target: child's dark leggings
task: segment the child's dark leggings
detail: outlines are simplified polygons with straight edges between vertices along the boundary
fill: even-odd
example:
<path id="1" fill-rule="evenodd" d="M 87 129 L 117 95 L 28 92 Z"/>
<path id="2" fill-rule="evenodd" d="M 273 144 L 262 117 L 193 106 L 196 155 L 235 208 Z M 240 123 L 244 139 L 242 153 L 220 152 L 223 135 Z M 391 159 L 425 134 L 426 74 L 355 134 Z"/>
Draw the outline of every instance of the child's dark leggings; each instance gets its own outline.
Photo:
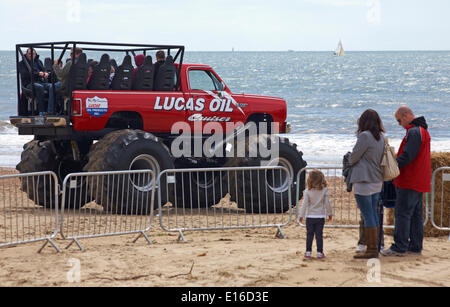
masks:
<path id="1" fill-rule="evenodd" d="M 325 222 L 325 218 L 306 218 L 307 239 L 306 240 L 306 251 L 312 251 L 312 245 L 314 237 L 315 236 L 316 238 L 317 252 L 323 253 L 323 230 Z"/>

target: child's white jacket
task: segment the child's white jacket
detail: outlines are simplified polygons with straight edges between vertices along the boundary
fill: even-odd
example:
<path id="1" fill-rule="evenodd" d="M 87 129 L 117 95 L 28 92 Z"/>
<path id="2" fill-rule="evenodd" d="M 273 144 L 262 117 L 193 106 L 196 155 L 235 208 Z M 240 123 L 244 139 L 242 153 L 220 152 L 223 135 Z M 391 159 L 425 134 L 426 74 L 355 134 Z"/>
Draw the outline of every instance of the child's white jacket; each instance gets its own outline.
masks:
<path id="1" fill-rule="evenodd" d="M 308 217 L 313 218 L 318 218 L 332 216 L 333 214 L 329 197 L 328 189 L 326 188 L 321 190 L 313 189 L 304 191 L 303 201 L 300 210 L 299 216 L 302 218 Z"/>

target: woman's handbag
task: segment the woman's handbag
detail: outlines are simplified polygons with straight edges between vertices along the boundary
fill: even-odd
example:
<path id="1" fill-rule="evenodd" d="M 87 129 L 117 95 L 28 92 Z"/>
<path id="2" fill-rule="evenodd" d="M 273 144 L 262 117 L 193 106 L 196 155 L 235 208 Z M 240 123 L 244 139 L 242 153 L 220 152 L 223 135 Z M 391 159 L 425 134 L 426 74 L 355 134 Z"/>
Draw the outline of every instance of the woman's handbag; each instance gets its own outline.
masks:
<path id="1" fill-rule="evenodd" d="M 384 137 L 385 141 L 383 158 L 381 164 L 382 169 L 383 173 L 383 181 L 389 181 L 395 178 L 400 175 L 400 171 L 396 159 L 395 148 L 389 145 L 387 137 Z"/>

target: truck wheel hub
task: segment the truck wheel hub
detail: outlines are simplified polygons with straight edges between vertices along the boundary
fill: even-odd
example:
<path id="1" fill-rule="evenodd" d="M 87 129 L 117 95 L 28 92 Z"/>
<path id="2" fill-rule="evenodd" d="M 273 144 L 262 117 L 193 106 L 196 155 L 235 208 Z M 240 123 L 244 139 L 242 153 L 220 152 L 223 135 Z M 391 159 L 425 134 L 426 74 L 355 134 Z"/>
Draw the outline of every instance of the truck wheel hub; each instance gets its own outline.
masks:
<path id="1" fill-rule="evenodd" d="M 153 156 L 146 154 L 141 154 L 133 159 L 133 160 L 130 164 L 129 170 L 152 170 L 156 177 L 160 171 L 160 167 L 158 162 Z M 152 177 L 145 174 L 135 174 L 130 177 L 131 182 L 136 189 L 140 191 L 145 192 L 151 191 L 153 186 L 153 182 Z"/>
<path id="2" fill-rule="evenodd" d="M 270 165 L 274 165 L 281 166 L 287 169 L 289 172 L 274 170 L 266 170 L 266 181 L 269 188 L 276 193 L 282 193 L 288 191 L 290 184 L 291 186 L 293 175 L 293 168 L 291 164 L 287 159 L 281 157 L 277 159 L 270 162 Z"/>

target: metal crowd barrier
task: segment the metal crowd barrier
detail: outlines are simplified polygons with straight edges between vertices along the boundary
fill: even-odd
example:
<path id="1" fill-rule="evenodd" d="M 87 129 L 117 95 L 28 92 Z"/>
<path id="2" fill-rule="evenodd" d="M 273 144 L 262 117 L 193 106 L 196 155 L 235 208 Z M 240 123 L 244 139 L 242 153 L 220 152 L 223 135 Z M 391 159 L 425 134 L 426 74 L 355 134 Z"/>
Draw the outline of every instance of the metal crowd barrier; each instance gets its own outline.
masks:
<path id="1" fill-rule="evenodd" d="M 178 239 L 186 240 L 183 233 L 189 231 L 276 227 L 278 237 L 285 237 L 280 227 L 290 224 L 295 206 L 296 224 L 303 226 L 298 220 L 302 197 L 299 187 L 294 192 L 289 171 L 281 166 L 241 167 L 217 168 L 175 169 L 161 171 L 157 179 L 151 170 L 142 170 L 86 173 L 74 173 L 66 176 L 60 194 L 57 175 L 51 171 L 35 173 L 0 175 L 0 247 L 40 241 L 45 241 L 39 252 L 49 243 L 59 252 L 62 252 L 53 240 L 59 231 L 64 239 L 71 240 L 68 249 L 74 242 L 83 250 L 78 239 L 129 234 L 138 234 L 133 243 L 143 236 L 148 243 L 152 243 L 146 233 L 152 226 L 155 202 L 155 189 L 158 188 L 158 215 L 161 228 L 165 231 L 179 233 Z M 319 169 L 325 174 L 334 215 L 333 222 L 324 227 L 359 228 L 360 213 L 352 192 L 347 192 L 341 166 L 305 167 L 297 173 L 297 182 L 312 169 Z M 440 230 L 450 230 L 450 218 L 445 211 L 450 202 L 448 185 L 450 181 L 450 167 L 441 167 L 432 173 L 431 220 L 434 227 Z M 428 198 L 427 194 L 426 213 L 425 225 L 428 219 Z M 384 221 L 384 228 L 394 228 Z M 435 201 L 440 198 L 440 205 Z"/>
<path id="2" fill-rule="evenodd" d="M 41 172 L 0 176 L 0 247 L 22 244 L 41 241 L 46 241 L 38 251 L 38 254 L 49 242 L 58 252 L 62 252 L 53 240 L 56 236 L 58 232 L 58 197 L 59 193 L 57 176 L 52 171 Z"/>
<path id="3" fill-rule="evenodd" d="M 328 184 L 328 190 L 332 209 L 334 215 L 332 221 L 326 223 L 325 227 L 340 228 L 356 228 L 360 227 L 361 216 L 354 197 L 353 192 L 347 192 L 347 187 L 345 181 L 345 179 L 342 174 L 342 166 L 335 165 L 333 166 L 326 166 L 308 167 L 301 169 L 297 175 L 297 181 L 303 172 L 305 172 L 305 178 L 307 178 L 308 172 L 314 169 L 320 170 L 324 174 Z M 297 187 L 296 196 L 297 204 L 295 212 L 296 222 L 301 226 L 306 226 L 300 222 L 299 219 L 300 209 L 302 202 L 302 195 L 300 195 L 299 187 Z M 387 215 L 384 214 L 383 228 L 392 228 L 395 226 L 387 224 Z"/>
<path id="4" fill-rule="evenodd" d="M 441 230 L 450 230 L 450 217 L 449 213 L 450 197 L 450 167 L 440 167 L 433 172 L 432 176 L 431 199 L 431 220 L 432 224 L 436 229 Z M 436 208 L 436 204 L 435 200 L 439 197 L 440 201 L 440 206 Z M 436 183 L 437 179 L 440 179 L 440 190 L 438 185 Z M 441 172 L 443 174 L 440 176 L 436 175 Z M 439 219 L 438 223 L 435 219 Z M 450 241 L 450 234 L 449 239 Z"/>
<path id="5" fill-rule="evenodd" d="M 291 221 L 292 211 L 292 204 L 294 197 L 291 187 L 291 178 L 287 169 L 279 166 L 271 166 L 267 167 L 235 167 L 219 168 L 175 169 L 165 170 L 160 173 L 158 177 L 159 212 L 158 212 L 161 228 L 166 231 L 179 233 L 178 240 L 186 241 L 183 232 L 188 231 L 215 230 L 272 227 L 277 227 L 277 237 L 285 237 L 281 229 Z"/>
<path id="6" fill-rule="evenodd" d="M 156 183 L 155 174 L 150 170 L 133 170 L 127 171 L 90 172 L 74 173 L 67 175 L 63 182 L 60 231 L 63 238 L 72 240 L 66 249 L 75 242 L 81 250 L 84 250 L 78 239 L 129 234 L 139 234 L 133 242 L 137 241 L 142 235 L 150 245 L 151 241 L 145 233 L 151 228 Z"/>

